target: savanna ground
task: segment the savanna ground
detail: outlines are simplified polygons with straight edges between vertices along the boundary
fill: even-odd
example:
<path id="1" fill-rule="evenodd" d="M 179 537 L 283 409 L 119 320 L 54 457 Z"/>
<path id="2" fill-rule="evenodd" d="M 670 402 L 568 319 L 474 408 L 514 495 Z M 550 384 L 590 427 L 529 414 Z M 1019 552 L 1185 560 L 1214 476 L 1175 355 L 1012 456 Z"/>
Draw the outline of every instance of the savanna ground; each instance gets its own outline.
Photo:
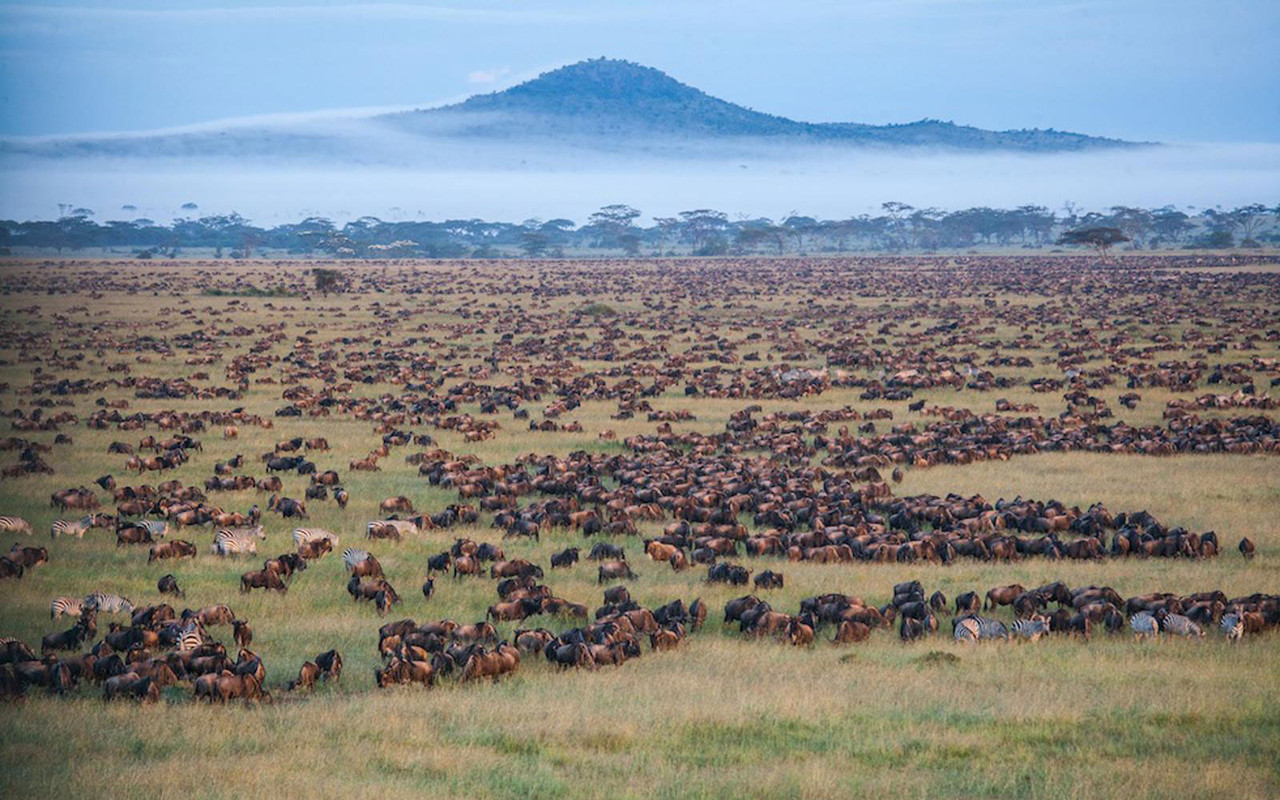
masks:
<path id="1" fill-rule="evenodd" d="M 418 593 L 428 557 L 461 536 L 497 542 L 487 512 L 478 525 L 427 532 L 409 541 L 360 543 L 383 498 L 403 494 L 428 513 L 458 501 L 457 493 L 429 485 L 403 457 L 421 447 L 395 448 L 374 474 L 345 468 L 380 443 L 372 422 L 347 415 L 276 417 L 286 372 L 317 391 L 327 383 L 280 357 L 301 352 L 312 366 L 372 351 L 429 354 L 435 362 L 411 378 L 447 386 L 595 373 L 611 386 L 634 372 L 648 386 L 654 373 L 831 366 L 823 344 L 858 334 L 873 359 L 843 370 L 877 378 L 923 362 L 919 353 L 1030 356 L 1032 366 L 983 368 L 1015 380 L 1004 389 L 916 388 L 913 400 L 993 414 L 997 397 L 1035 405 L 1046 418 L 1069 411 L 1061 391 L 1033 392 L 1031 378 L 1063 378 L 1066 344 L 1124 333 L 1135 346 L 1161 345 L 1137 359 L 1243 365 L 1261 395 L 1276 374 L 1279 278 L 1269 264 L 1172 264 L 1134 259 L 1108 273 L 1077 259 L 966 259 L 962 262 L 868 261 L 350 264 L 350 291 L 325 297 L 308 293 L 310 263 L 5 262 L 0 268 L 5 293 L 0 327 L 0 409 L 27 413 L 47 397 L 85 420 L 101 398 L 130 401 L 123 413 L 244 409 L 274 421 L 272 430 L 241 424 L 239 439 L 225 441 L 217 428 L 196 435 L 204 449 L 175 471 L 134 477 L 106 446 L 156 432 L 60 426 L 73 440 L 44 456 L 56 473 L 0 481 L 0 513 L 26 516 L 52 561 L 0 586 L 0 633 L 32 642 L 69 624 L 48 619 L 52 597 L 114 590 L 141 604 L 158 602 L 157 577 L 175 573 L 191 609 L 224 601 L 251 622 L 276 702 L 250 708 L 195 705 L 189 685 L 168 688 L 162 705 L 105 704 L 95 686 L 61 699 L 33 689 L 26 701 L 0 706 L 0 795 L 7 797 L 898 797 L 1272 797 L 1280 795 L 1280 640 L 1273 630 L 1232 646 L 1214 629 L 1204 640 L 1135 641 L 1126 635 L 964 647 L 943 632 L 909 645 L 882 629 L 861 645 L 832 646 L 828 627 L 811 648 L 747 639 L 719 622 L 724 602 L 748 590 L 703 582 L 704 566 L 678 573 L 645 558 L 638 538 L 622 540 L 639 577 L 628 585 L 646 607 L 701 596 L 713 609 L 706 626 L 671 653 L 648 653 L 617 668 L 562 672 L 533 656 L 501 683 L 374 689 L 378 619 L 370 605 L 351 602 L 341 559 L 329 555 L 295 578 L 287 595 L 237 593 L 239 573 L 257 564 L 212 558 L 208 527 L 173 533 L 200 545 L 197 560 L 146 565 L 146 548 L 117 548 L 109 530 L 50 542 L 49 530 L 51 493 L 114 473 L 121 485 L 172 479 L 201 486 L 215 462 L 243 452 L 246 474 L 265 475 L 258 455 L 291 436 L 325 436 L 334 449 L 311 456 L 320 469 L 338 469 L 352 503 L 308 502 L 312 523 L 374 552 L 405 600 L 388 618 L 479 620 L 495 598 L 493 580 L 438 577 L 432 601 Z M 1221 589 L 1231 596 L 1280 591 L 1280 465 L 1275 454 L 1180 454 L 1166 457 L 1070 452 L 907 470 L 894 494 L 1013 496 L 1149 511 L 1166 524 L 1217 532 L 1225 547 L 1216 560 L 1124 559 L 935 565 L 818 564 L 741 557 L 747 567 L 784 571 L 787 588 L 767 593 L 773 608 L 794 612 L 801 598 L 836 590 L 887 603 L 893 583 L 914 579 L 949 596 L 1011 582 L 1111 585 L 1123 595 Z M 467 443 L 457 431 L 407 425 L 451 452 L 502 465 L 528 453 L 625 452 L 624 438 L 656 431 L 644 413 L 616 420 L 617 399 L 589 400 L 557 420 L 581 422 L 582 433 L 529 431 L 527 421 L 462 403 L 456 411 L 501 422 L 494 439 Z M 937 421 L 907 411 L 907 400 L 861 400 L 862 388 L 836 386 L 797 399 L 687 396 L 679 379 L 649 403 L 697 416 L 673 429 L 717 434 L 736 410 L 892 409 L 895 424 Z M 231 385 L 223 369 L 251 348 L 271 359 L 240 398 L 137 399 L 133 388 L 109 386 L 78 395 L 32 394 L 27 387 L 53 379 L 188 378 L 197 389 Z M 1239 388 L 1198 384 L 1192 392 L 1146 387 L 1136 410 L 1121 407 L 1124 379 L 1088 390 L 1132 426 L 1160 426 L 1167 401 Z M 336 646 L 347 661 L 342 681 L 301 697 L 283 690 L 303 661 Z M 558 596 L 596 607 L 601 599 L 592 562 L 545 575 Z M 539 562 L 583 538 L 559 529 L 534 542 L 505 541 L 506 553 Z M 263 557 L 290 550 L 292 522 L 267 513 Z M 383 374 L 346 392 L 370 398 L 407 392 Z M 252 491 L 210 494 L 210 503 L 240 511 L 267 496 Z M 1081 372 L 1117 364 L 1114 351 L 1082 346 Z M 1246 563 L 1234 549 L 1242 535 L 1258 543 L 1258 558 Z M 286 473 L 284 495 L 301 498 L 307 479 Z M 534 422 L 556 397 L 549 391 L 527 407 Z M 1277 412 L 1227 409 L 1198 411 L 1205 418 Z M 295 294 L 260 298 L 248 291 L 278 285 Z M 12 434 L 52 444 L 54 430 Z M 1016 350 L 979 346 L 1028 336 Z M 526 623 L 560 630 L 572 623 L 536 618 Z M 187 364 L 196 353 L 218 356 L 212 364 Z M 182 334 L 208 334 L 191 350 Z"/>

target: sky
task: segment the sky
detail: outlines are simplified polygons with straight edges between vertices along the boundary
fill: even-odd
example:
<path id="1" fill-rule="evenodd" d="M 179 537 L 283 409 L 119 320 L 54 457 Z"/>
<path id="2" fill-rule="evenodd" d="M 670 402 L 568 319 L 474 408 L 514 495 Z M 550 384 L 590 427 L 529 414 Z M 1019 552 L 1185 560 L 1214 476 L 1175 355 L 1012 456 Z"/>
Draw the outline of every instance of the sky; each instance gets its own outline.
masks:
<path id="1" fill-rule="evenodd" d="M 510 86 L 553 67 L 600 55 L 651 65 L 712 94 L 756 109 L 808 121 L 905 122 L 930 116 L 992 129 L 1047 127 L 1136 140 L 1172 142 L 1280 142 L 1280 0 L 738 0 L 549 0 L 355 4 L 317 0 L 0 0 L 0 137 L 157 129 L 224 119 L 334 109 L 428 106 Z"/>

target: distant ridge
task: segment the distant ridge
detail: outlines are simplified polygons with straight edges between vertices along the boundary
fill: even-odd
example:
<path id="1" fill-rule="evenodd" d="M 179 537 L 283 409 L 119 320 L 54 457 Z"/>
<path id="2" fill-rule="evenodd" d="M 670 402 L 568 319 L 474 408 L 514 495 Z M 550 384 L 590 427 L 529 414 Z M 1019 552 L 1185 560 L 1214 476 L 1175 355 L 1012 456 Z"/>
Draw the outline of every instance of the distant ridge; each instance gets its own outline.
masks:
<path id="1" fill-rule="evenodd" d="M 409 164 L 434 159 L 453 168 L 499 164 L 539 155 L 555 160 L 576 160 L 579 150 L 623 155 L 629 152 L 671 158 L 731 159 L 748 152 L 769 159 L 817 145 L 829 148 L 932 149 L 972 152 L 1054 153 L 1143 146 L 1137 143 L 1067 132 L 1035 129 L 993 131 L 932 119 L 894 125 L 803 122 L 761 112 L 708 95 L 656 69 L 622 60 L 598 58 L 555 69 L 510 88 L 441 107 L 348 119 L 203 126 L 196 130 L 0 139 L 0 155 L 54 159 L 139 158 L 252 159 L 266 161 L 342 164 Z"/>
<path id="2" fill-rule="evenodd" d="M 411 128 L 423 122 L 443 123 L 453 135 L 514 140 L 543 136 L 654 135 L 680 139 L 729 137 L 890 146 L 939 147 L 973 150 L 1066 151 L 1113 147 L 1132 147 L 1135 143 L 1063 131 L 1033 129 L 993 131 L 931 119 L 895 125 L 871 125 L 856 123 L 808 123 L 757 111 L 706 94 L 673 78 L 658 69 L 622 60 L 599 58 L 562 67 L 505 90 L 471 97 L 460 103 L 439 108 L 387 115 L 391 122 Z"/>

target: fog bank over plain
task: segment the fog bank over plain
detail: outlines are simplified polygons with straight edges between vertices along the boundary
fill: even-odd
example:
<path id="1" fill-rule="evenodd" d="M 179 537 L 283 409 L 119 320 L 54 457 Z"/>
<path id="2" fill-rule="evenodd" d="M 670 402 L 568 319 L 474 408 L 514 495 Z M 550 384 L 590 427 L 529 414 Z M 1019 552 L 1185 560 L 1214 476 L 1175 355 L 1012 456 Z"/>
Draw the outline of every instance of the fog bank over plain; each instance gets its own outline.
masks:
<path id="1" fill-rule="evenodd" d="M 206 157 L 179 155 L 145 158 L 92 155 L 50 158 L 10 152 L 0 158 L 0 217 L 19 220 L 57 217 L 60 204 L 92 209 L 98 221 L 144 217 L 159 221 L 235 211 L 260 224 L 276 224 L 319 215 L 341 222 L 368 215 L 390 220 L 470 218 L 511 221 L 567 216 L 580 224 L 603 204 L 625 203 L 640 209 L 646 219 L 696 208 L 713 208 L 735 215 L 782 217 L 793 211 L 821 218 L 842 218 L 876 212 L 883 201 L 896 200 L 922 208 L 1013 207 L 1030 203 L 1059 209 L 1067 200 L 1086 210 L 1118 205 L 1196 207 L 1276 202 L 1280 193 L 1280 144 L 1169 145 L 1128 150 L 1045 155 L 979 154 L 809 147 L 777 149 L 728 143 L 701 152 L 684 147 L 677 158 L 665 154 L 660 143 L 612 152 L 569 146 L 535 149 L 488 144 L 478 148 L 450 139 L 409 147 L 399 139 L 362 163 L 325 156 L 323 147 L 290 159 L 271 153 Z"/>

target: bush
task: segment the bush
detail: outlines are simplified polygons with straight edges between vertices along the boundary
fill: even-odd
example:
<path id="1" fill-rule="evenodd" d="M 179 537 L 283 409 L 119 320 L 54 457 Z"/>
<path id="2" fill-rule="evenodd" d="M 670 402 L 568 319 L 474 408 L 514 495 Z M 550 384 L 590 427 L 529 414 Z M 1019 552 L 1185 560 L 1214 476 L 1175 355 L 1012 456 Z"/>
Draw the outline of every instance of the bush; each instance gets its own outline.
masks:
<path id="1" fill-rule="evenodd" d="M 581 313 L 592 317 L 615 316 L 617 312 L 609 305 L 602 303 L 593 303 L 581 309 Z"/>

